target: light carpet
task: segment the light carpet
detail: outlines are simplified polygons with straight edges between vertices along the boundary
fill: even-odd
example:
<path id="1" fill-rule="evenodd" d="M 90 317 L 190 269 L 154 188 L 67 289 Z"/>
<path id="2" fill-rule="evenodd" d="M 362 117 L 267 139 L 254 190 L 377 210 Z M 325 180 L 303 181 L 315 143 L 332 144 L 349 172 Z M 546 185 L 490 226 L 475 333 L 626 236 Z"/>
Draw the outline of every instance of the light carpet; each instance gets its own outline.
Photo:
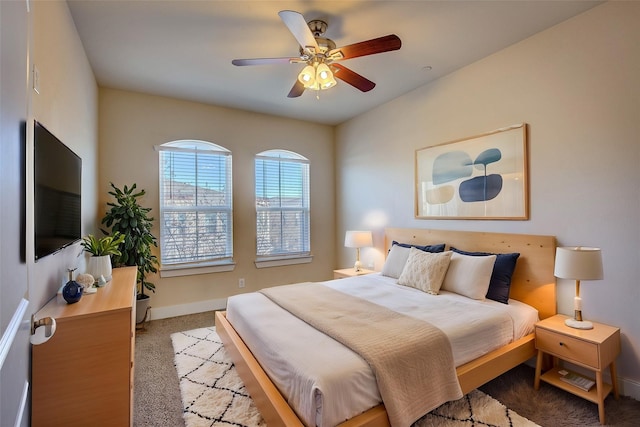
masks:
<path id="1" fill-rule="evenodd" d="M 266 425 L 241 381 L 216 332 L 214 326 L 171 334 L 175 357 L 175 366 L 178 374 L 183 405 L 183 415 L 186 427 L 198 427 L 202 426 L 217 427 L 227 426 L 250 427 L 262 427 Z M 499 427 L 540 427 L 506 407 L 496 400 L 478 390 L 474 390 L 459 400 L 445 404 L 434 410 L 416 422 L 413 427 L 428 427 L 432 426 L 445 427 L 492 426 Z"/>

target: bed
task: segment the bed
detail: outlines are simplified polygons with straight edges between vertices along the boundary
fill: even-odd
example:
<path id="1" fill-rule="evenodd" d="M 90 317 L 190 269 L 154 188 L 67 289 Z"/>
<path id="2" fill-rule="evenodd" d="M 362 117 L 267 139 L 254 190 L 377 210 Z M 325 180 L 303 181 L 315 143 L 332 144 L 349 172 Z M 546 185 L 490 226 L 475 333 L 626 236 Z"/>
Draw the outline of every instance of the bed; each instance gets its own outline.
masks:
<path id="1" fill-rule="evenodd" d="M 513 306 L 520 302 L 535 308 L 540 320 L 556 313 L 555 282 L 553 267 L 556 242 L 553 236 L 413 229 L 390 228 L 385 230 L 385 249 L 390 250 L 393 241 L 416 245 L 446 243 L 448 249 L 453 247 L 467 251 L 477 251 L 495 253 L 520 253 L 512 279 L 509 297 L 514 301 Z M 282 394 L 260 363 L 249 349 L 254 344 L 251 332 L 246 332 L 246 326 L 236 321 L 237 328 L 245 332 L 239 333 L 229 321 L 226 312 L 216 312 L 217 329 L 248 390 L 269 426 L 301 426 L 305 424 L 288 403 L 288 399 Z M 461 364 L 456 364 L 455 372 L 461 390 L 465 394 L 534 356 L 535 352 L 533 334 L 529 333 L 471 360 L 466 360 Z M 389 417 L 383 404 L 378 404 L 340 424 L 344 426 L 389 426 Z M 254 324 L 262 322 L 260 316 L 275 317 L 257 310 Z M 268 326 L 274 327 L 269 319 Z M 249 344 L 243 341 L 243 334 Z"/>

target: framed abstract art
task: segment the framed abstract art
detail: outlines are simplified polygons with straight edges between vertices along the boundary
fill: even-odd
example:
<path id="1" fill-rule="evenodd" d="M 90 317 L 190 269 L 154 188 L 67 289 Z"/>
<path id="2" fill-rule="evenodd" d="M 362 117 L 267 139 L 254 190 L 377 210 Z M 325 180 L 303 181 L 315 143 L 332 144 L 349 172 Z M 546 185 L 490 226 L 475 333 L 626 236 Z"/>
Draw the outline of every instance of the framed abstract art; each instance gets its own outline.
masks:
<path id="1" fill-rule="evenodd" d="M 419 149 L 415 152 L 415 217 L 421 219 L 474 219 L 529 220 L 529 212 L 527 142 L 527 125 L 523 123 L 503 128 L 480 135 Z"/>

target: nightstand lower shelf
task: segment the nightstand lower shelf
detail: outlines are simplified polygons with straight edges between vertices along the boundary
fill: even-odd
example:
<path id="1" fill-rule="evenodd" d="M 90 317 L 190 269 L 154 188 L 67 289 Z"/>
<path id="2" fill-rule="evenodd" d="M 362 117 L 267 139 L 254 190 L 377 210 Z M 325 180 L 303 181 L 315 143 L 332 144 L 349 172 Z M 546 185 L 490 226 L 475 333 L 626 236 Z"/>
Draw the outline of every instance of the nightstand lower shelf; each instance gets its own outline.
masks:
<path id="1" fill-rule="evenodd" d="M 566 391 L 583 398 L 594 403 L 599 404 L 601 400 L 598 395 L 598 388 L 595 384 L 589 391 L 585 391 L 580 388 L 563 381 L 559 372 L 560 368 L 553 368 L 541 375 L 539 379 Z M 603 400 L 613 389 L 612 385 L 603 382 L 601 387 L 602 395 Z"/>

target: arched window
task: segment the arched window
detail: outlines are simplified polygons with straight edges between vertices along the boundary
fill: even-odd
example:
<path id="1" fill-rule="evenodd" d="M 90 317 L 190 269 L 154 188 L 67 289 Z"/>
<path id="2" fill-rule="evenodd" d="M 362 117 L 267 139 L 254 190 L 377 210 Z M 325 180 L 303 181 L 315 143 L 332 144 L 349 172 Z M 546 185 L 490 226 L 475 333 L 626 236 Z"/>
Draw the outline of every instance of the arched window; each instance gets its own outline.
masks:
<path id="1" fill-rule="evenodd" d="M 194 267 L 219 263 L 232 263 L 233 250 L 232 231 L 232 210 L 231 151 L 210 142 L 191 140 L 181 140 L 166 143 L 156 147 L 160 153 L 159 167 L 160 201 L 160 248 L 162 269 Z"/>
<path id="2" fill-rule="evenodd" d="M 255 162 L 255 184 L 257 221 L 256 228 L 257 252 L 258 260 L 309 257 L 310 251 L 309 160 L 299 154 L 284 150 L 269 150 L 256 155 Z"/>

